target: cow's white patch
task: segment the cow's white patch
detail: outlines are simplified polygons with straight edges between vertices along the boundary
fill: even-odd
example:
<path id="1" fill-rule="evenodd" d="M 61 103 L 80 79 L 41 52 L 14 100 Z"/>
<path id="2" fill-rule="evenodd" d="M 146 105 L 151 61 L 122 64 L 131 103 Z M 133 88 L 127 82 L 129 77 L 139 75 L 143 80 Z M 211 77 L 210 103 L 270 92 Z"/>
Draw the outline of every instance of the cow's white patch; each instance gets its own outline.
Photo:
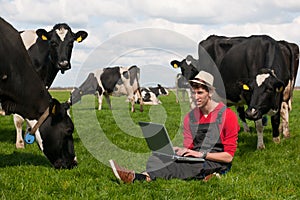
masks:
<path id="1" fill-rule="evenodd" d="M 66 34 L 67 36 L 68 30 L 67 29 L 61 28 L 60 29 L 56 29 L 56 32 L 59 37 L 60 37 L 61 41 L 64 41 Z"/>
<path id="2" fill-rule="evenodd" d="M 191 61 L 187 60 L 186 61 L 187 65 L 190 65 L 191 63 Z"/>
<path id="3" fill-rule="evenodd" d="M 270 77 L 270 74 L 260 74 L 256 76 L 256 82 L 258 86 L 259 88 L 267 78 Z"/>
<path id="4" fill-rule="evenodd" d="M 277 110 L 271 109 L 270 109 L 267 114 L 271 116 L 273 116 L 278 112 L 278 108 Z"/>
<path id="5" fill-rule="evenodd" d="M 23 32 L 20 35 L 24 45 L 27 51 L 33 44 L 35 44 L 38 37 L 35 31 L 33 30 L 27 30 Z"/>

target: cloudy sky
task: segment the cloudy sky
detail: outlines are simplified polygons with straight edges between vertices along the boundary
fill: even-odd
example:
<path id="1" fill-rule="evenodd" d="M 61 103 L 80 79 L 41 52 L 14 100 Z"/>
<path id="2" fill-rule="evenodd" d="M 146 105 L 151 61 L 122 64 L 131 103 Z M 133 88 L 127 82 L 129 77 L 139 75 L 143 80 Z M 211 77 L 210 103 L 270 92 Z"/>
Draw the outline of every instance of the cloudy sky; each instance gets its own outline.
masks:
<path id="1" fill-rule="evenodd" d="M 86 77 L 88 73 L 96 69 L 111 66 L 127 66 L 136 65 L 141 68 L 141 84 L 145 86 L 160 83 L 167 86 L 174 86 L 175 76 L 180 70 L 173 69 L 169 63 L 174 59 L 181 60 L 188 54 L 197 57 L 198 43 L 212 34 L 230 36 L 248 36 L 256 34 L 266 34 L 277 40 L 285 40 L 300 45 L 300 0 L 232 0 L 228 1 L 206 0 L 164 0 L 160 1 L 146 0 L 90 0 L 86 1 L 72 0 L 0 0 L 1 16 L 19 30 L 44 28 L 49 31 L 57 23 L 65 22 L 72 28 L 73 32 L 84 30 L 90 34 L 84 42 L 75 45 L 72 56 L 72 69 L 63 74 L 58 74 L 53 87 L 79 86 Z M 299 76 L 296 84 L 300 85 Z"/>

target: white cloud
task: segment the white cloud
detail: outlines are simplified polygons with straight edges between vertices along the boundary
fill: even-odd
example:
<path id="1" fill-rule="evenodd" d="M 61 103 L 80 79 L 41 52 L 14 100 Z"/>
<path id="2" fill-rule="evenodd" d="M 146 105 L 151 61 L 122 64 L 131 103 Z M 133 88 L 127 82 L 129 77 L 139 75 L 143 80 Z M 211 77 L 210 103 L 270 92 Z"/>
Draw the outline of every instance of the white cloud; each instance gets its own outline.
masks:
<path id="1" fill-rule="evenodd" d="M 190 0 L 183 1 L 173 0 L 154 1 L 150 0 L 130 0 L 126 1 L 118 0 L 91 0 L 87 1 L 71 0 L 43 0 L 39 1 L 29 0 L 0 0 L 2 17 L 11 23 L 19 30 L 42 28 L 49 30 L 57 23 L 66 22 L 72 27 L 73 31 L 86 30 L 89 34 L 87 39 L 74 47 L 72 58 L 73 68 L 64 74 L 58 77 L 59 83 L 70 85 L 74 83 L 70 81 L 77 75 L 79 69 L 87 66 L 81 66 L 90 55 L 94 53 L 94 49 L 105 44 L 109 44 L 93 62 L 100 65 L 109 62 L 108 58 L 116 53 L 114 48 L 118 48 L 120 52 L 129 52 L 135 47 L 141 48 L 127 57 L 122 62 L 150 65 L 160 65 L 165 65 L 171 54 L 156 55 L 148 50 L 142 51 L 142 47 L 148 46 L 169 49 L 179 48 L 174 52 L 183 52 L 193 54 L 199 42 L 212 34 L 231 36 L 249 36 L 255 34 L 267 34 L 278 40 L 282 39 L 299 44 L 300 22 L 300 1 L 292 0 L 255 0 L 251 1 L 241 0 L 224 1 Z M 178 38 L 171 36 L 166 32 L 180 35 L 194 41 L 194 45 L 179 45 Z M 141 34 L 137 34 L 137 31 L 145 28 L 166 30 L 165 34 L 161 35 L 145 31 Z M 110 43 L 117 37 L 127 33 L 133 34 L 125 37 L 120 40 Z M 176 59 L 180 58 L 179 53 Z"/>

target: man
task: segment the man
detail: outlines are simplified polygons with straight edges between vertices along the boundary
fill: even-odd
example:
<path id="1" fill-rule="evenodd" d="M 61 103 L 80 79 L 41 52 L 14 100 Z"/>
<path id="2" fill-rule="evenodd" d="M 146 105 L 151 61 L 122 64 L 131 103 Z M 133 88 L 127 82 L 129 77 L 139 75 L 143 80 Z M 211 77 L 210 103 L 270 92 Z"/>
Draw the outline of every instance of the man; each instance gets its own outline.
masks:
<path id="1" fill-rule="evenodd" d="M 147 163 L 146 171 L 142 173 L 135 173 L 134 171 L 125 169 L 121 167 L 114 161 L 110 160 L 111 167 L 116 177 L 126 183 L 130 183 L 136 180 L 145 180 L 150 181 L 158 178 L 169 179 L 174 178 L 185 179 L 203 179 L 215 172 L 220 173 L 226 173 L 230 168 L 237 146 L 238 133 L 239 129 L 238 120 L 234 112 L 228 108 L 221 102 L 217 102 L 211 98 L 215 90 L 213 86 L 214 79 L 212 75 L 204 71 L 200 71 L 194 79 L 189 81 L 192 88 L 193 99 L 195 99 L 197 107 L 188 113 L 184 119 L 183 143 L 184 148 L 174 147 L 176 154 L 182 156 L 191 156 L 204 158 L 205 162 L 191 162 L 173 161 L 153 155 L 149 159 Z"/>

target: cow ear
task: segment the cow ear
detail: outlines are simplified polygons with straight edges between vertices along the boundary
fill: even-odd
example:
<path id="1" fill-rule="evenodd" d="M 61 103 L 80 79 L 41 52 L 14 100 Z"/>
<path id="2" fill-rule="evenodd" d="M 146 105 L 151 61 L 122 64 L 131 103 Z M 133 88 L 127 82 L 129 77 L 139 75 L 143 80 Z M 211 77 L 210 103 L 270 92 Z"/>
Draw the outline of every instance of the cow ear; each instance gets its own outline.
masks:
<path id="1" fill-rule="evenodd" d="M 88 35 L 88 33 L 84 31 L 78 31 L 75 35 L 75 40 L 79 43 L 83 41 Z"/>
<path id="2" fill-rule="evenodd" d="M 44 29 L 38 29 L 36 32 L 36 33 L 38 36 L 40 38 L 45 41 L 49 40 L 49 36 L 48 32 Z"/>
<path id="3" fill-rule="evenodd" d="M 55 116 L 56 115 L 59 113 L 61 104 L 60 104 L 58 100 L 54 99 L 52 99 L 49 106 L 49 115 Z"/>
<path id="4" fill-rule="evenodd" d="M 178 68 L 180 66 L 180 62 L 176 60 L 173 60 L 173 62 L 172 60 L 170 64 L 174 67 L 172 68 Z"/>
<path id="5" fill-rule="evenodd" d="M 243 84 L 242 86 L 243 90 L 248 91 L 250 90 L 250 88 L 247 84 Z"/>

